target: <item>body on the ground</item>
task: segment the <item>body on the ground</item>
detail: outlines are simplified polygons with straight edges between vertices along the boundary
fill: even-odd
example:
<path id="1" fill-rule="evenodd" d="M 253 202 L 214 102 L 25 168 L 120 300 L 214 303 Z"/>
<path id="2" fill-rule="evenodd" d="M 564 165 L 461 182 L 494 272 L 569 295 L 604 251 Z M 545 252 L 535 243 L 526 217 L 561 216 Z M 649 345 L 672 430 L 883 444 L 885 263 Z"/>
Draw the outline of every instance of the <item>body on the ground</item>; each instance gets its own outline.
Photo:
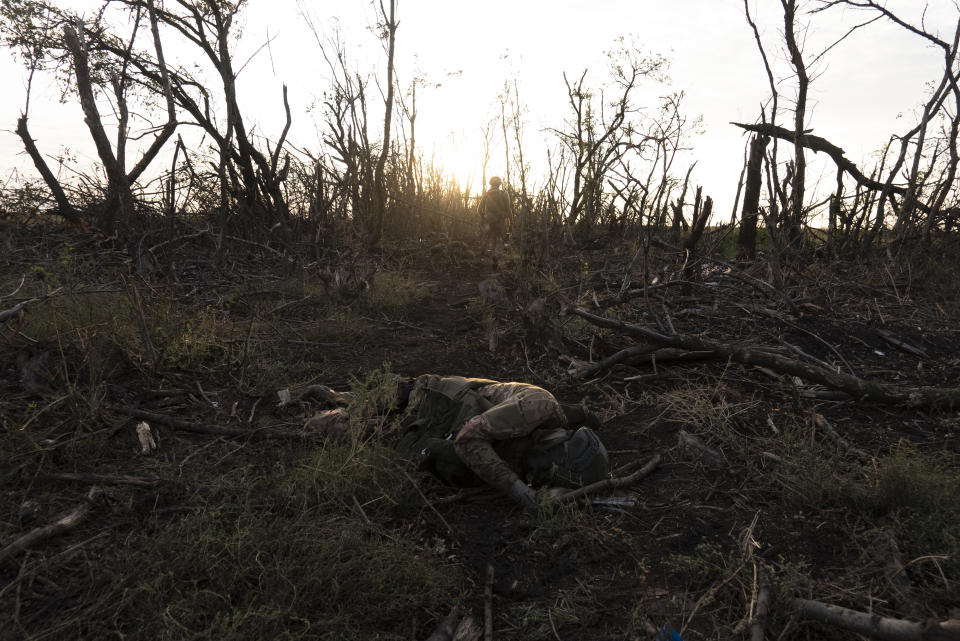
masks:
<path id="1" fill-rule="evenodd" d="M 598 421 L 578 406 L 560 404 L 552 393 L 542 387 L 522 382 L 501 382 L 490 379 L 425 374 L 399 384 L 399 406 L 403 407 L 396 447 L 401 456 L 413 461 L 449 485 L 463 487 L 487 484 L 522 504 L 532 504 L 536 498 L 536 487 L 549 486 L 578 487 L 606 478 L 609 468 L 606 450 L 594 431 L 586 425 L 598 426 Z M 346 434 L 349 417 L 345 409 L 319 414 L 308 427 L 325 430 L 331 437 Z"/>

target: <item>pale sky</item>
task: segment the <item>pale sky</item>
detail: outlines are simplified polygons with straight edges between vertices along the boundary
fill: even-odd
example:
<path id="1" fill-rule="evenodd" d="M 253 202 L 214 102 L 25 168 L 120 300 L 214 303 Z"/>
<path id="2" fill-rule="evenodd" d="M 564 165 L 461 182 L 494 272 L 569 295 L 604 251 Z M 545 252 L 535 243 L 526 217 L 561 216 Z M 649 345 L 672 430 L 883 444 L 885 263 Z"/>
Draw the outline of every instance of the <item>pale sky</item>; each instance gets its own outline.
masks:
<path id="1" fill-rule="evenodd" d="M 768 92 L 766 75 L 740 0 L 490 0 L 472 4 L 442 0 L 397 0 L 397 75 L 404 88 L 415 73 L 442 86 L 418 90 L 417 145 L 477 191 L 480 171 L 480 129 L 499 108 L 497 98 L 506 79 L 516 80 L 525 112 L 525 155 L 537 171 L 545 160 L 547 127 L 561 128 L 569 109 L 562 73 L 576 79 L 588 67 L 587 84 L 598 89 L 608 78 L 604 53 L 622 36 L 671 61 L 668 86 L 647 83 L 638 97 L 653 110 L 659 96 L 678 89 L 686 92 L 686 116 L 703 118 L 702 134 L 692 139 L 693 153 L 675 166 L 681 176 L 694 157 L 698 162 L 692 179 L 715 198 L 718 218 L 728 218 L 742 162 L 744 139 L 730 121 L 755 121 Z M 316 152 L 323 114 L 308 110 L 328 86 L 328 70 L 300 11 L 307 11 L 325 34 L 337 24 L 359 71 L 372 71 L 385 60 L 381 45 L 369 28 L 374 18 L 374 7 L 369 1 L 250 0 L 243 22 L 243 38 L 234 49 L 235 69 L 271 37 L 272 41 L 243 70 L 236 83 L 248 124 L 257 123 L 258 132 L 275 139 L 282 127 L 281 83 L 289 84 L 293 123 L 290 141 Z M 926 84 L 940 78 L 943 54 L 917 37 L 880 20 L 854 34 L 816 65 L 808 106 L 808 128 L 845 149 L 848 157 L 859 165 L 870 165 L 871 154 L 885 143 L 890 134 L 904 131 L 914 124 L 916 109 L 926 98 Z M 31 132 L 44 153 L 56 157 L 65 145 L 77 156 L 77 166 L 95 157 L 77 100 L 59 106 L 57 90 L 38 78 L 31 104 Z M 0 56 L 0 80 L 5 91 L 0 111 L 0 178 L 16 167 L 34 174 L 13 131 L 25 97 L 25 74 L 10 56 Z M 795 92 L 782 41 L 782 11 L 778 0 L 750 0 L 751 9 L 781 82 L 781 105 L 787 105 Z M 828 13 L 800 18 L 808 27 L 805 48 L 809 60 L 870 13 L 835 8 Z M 927 3 L 926 26 L 951 41 L 959 12 L 952 0 L 888 0 L 887 7 L 917 24 Z M 198 57 L 187 48 L 176 49 L 168 34 L 167 57 L 191 62 Z M 487 175 L 503 173 L 503 149 L 493 149 Z M 92 13 L 100 3 L 92 0 L 61 2 Z M 834 169 L 824 170 L 825 183 L 832 184 Z"/>

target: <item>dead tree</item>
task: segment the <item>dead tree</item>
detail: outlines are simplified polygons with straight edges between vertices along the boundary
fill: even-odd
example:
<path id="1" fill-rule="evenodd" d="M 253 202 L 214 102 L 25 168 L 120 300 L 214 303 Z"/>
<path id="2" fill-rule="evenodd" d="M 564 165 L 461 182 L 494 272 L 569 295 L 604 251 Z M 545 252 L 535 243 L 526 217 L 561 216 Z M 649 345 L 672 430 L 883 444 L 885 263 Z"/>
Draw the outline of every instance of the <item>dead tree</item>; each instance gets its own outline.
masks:
<path id="1" fill-rule="evenodd" d="M 26 11 L 21 7 L 0 5 L 0 30 L 8 46 L 19 49 L 19 54 L 25 61 L 28 71 L 26 94 L 23 111 L 18 119 L 15 133 L 20 137 L 25 150 L 50 191 L 57 205 L 56 212 L 75 226 L 84 223 L 81 215 L 70 201 L 59 180 L 49 167 L 31 135 L 28 126 L 29 111 L 33 80 L 37 71 L 44 68 L 52 50 L 57 47 L 56 36 L 58 18 L 50 10 L 42 14 L 38 11 Z"/>
<path id="2" fill-rule="evenodd" d="M 29 132 L 27 123 L 28 119 L 27 113 L 23 113 L 18 119 L 16 131 L 22 142 L 27 153 L 51 192 L 57 205 L 57 213 L 62 216 L 69 222 L 75 225 L 81 225 L 83 220 L 80 214 L 71 203 L 59 181 L 50 169 Z"/>
<path id="3" fill-rule="evenodd" d="M 923 104 L 919 122 L 904 134 L 894 137 L 900 141 L 899 150 L 893 162 L 886 167 L 887 179 L 880 182 L 879 195 L 871 201 L 875 212 L 873 223 L 863 237 L 863 252 L 870 248 L 885 227 L 887 205 L 891 205 L 896 216 L 895 228 L 898 239 L 905 239 L 912 231 L 920 230 L 928 243 L 930 230 L 941 221 L 949 194 L 957 197 L 955 182 L 960 155 L 957 150 L 958 139 L 957 134 L 960 129 L 960 69 L 957 64 L 960 57 L 960 12 L 951 39 L 947 40 L 939 37 L 922 26 L 918 27 L 906 21 L 875 0 L 818 0 L 820 5 L 814 12 L 825 11 L 837 6 L 867 11 L 916 35 L 943 51 L 944 65 L 942 74 L 928 98 Z M 946 137 L 934 143 L 931 150 L 931 127 L 939 117 L 945 123 Z M 946 150 L 946 160 L 936 167 L 937 152 Z M 933 156 L 927 167 L 921 167 L 921 160 Z M 893 184 L 901 175 L 905 182 L 901 185 Z M 893 194 L 902 195 L 902 200 L 897 204 Z M 952 111 L 948 102 L 951 97 L 953 102 Z M 913 157 L 907 162 L 912 147 Z"/>
<path id="4" fill-rule="evenodd" d="M 389 0 L 389 16 L 381 0 L 380 8 L 387 45 L 387 73 L 383 136 L 380 153 L 374 173 L 374 217 L 370 240 L 372 245 L 378 245 L 382 237 L 386 203 L 385 167 L 390 148 L 391 129 L 394 93 L 394 58 L 396 35 L 398 24 L 395 17 L 395 8 L 396 0 Z"/>
<path id="5" fill-rule="evenodd" d="M 289 213 L 282 187 L 283 168 L 277 164 L 285 136 L 290 126 L 290 115 L 285 89 L 283 99 L 287 120 L 276 148 L 269 157 L 256 148 L 246 127 L 236 93 L 237 73 L 234 69 L 230 47 L 234 35 L 233 26 L 235 17 L 242 11 L 245 2 L 221 2 L 213 0 L 176 0 L 156 10 L 159 22 L 173 29 L 202 52 L 219 76 L 227 113 L 227 130 L 221 132 L 211 112 L 209 94 L 205 86 L 182 73 L 171 76 L 175 100 L 214 141 L 229 165 L 220 180 L 230 179 L 231 184 L 221 191 L 241 194 L 241 211 L 246 214 L 249 222 L 273 222 L 286 219 Z M 137 7 L 150 0 L 123 0 L 128 6 Z M 258 214 L 265 214 L 269 220 L 259 220 Z M 235 171 L 239 176 L 239 181 L 234 180 Z"/>
<path id="6" fill-rule="evenodd" d="M 516 147 L 517 163 L 519 172 L 521 192 L 520 196 L 521 200 L 519 210 L 519 230 L 518 239 L 522 254 L 522 260 L 526 263 L 533 253 L 532 249 L 533 239 L 529 237 L 528 223 L 531 213 L 530 200 L 527 185 L 527 169 L 523 154 L 522 133 L 522 112 L 519 99 L 519 94 L 516 80 L 513 81 L 512 120 L 513 130 Z M 542 251 L 546 251 L 545 245 Z"/>
<path id="7" fill-rule="evenodd" d="M 78 92 L 86 123 L 107 177 L 107 195 L 99 221 L 100 228 L 107 233 L 113 233 L 118 220 L 126 222 L 133 216 L 135 204 L 131 186 L 144 171 L 176 129 L 176 113 L 157 26 L 156 12 L 152 0 L 147 0 L 146 5 L 152 29 L 158 70 L 163 80 L 162 88 L 167 102 L 168 119 L 140 159 L 128 173 L 126 169 L 126 147 L 128 140 L 129 110 L 127 100 L 127 89 L 130 83 L 128 72 L 133 44 L 141 20 L 140 10 L 136 12 L 133 33 L 120 61 L 120 69 L 110 80 L 118 113 L 116 146 L 112 146 L 107 136 L 94 95 L 94 82 L 91 76 L 85 25 L 78 23 L 76 29 L 70 25 L 64 26 L 64 42 L 71 54 Z"/>
<path id="8" fill-rule="evenodd" d="M 635 125 L 632 121 L 636 109 L 632 101 L 633 92 L 643 78 L 656 78 L 664 63 L 663 58 L 640 58 L 630 51 L 626 51 L 622 55 L 625 59 L 612 69 L 618 97 L 608 105 L 600 107 L 599 112 L 593 103 L 595 94 L 586 86 L 586 69 L 574 84 L 564 75 L 572 118 L 566 131 L 552 130 L 570 153 L 572 165 L 572 182 L 569 209 L 565 223 L 569 227 L 582 220 L 588 224 L 597 218 L 603 201 L 602 193 L 608 172 L 633 145 L 630 138 L 635 132 Z M 608 108 L 611 115 L 604 116 Z"/>
<path id="9" fill-rule="evenodd" d="M 326 132 L 323 136 L 323 141 L 331 150 L 332 158 L 341 166 L 334 177 L 344 196 L 338 211 L 344 219 L 349 211 L 357 221 L 367 219 L 370 214 L 371 191 L 373 187 L 373 152 L 369 141 L 366 101 L 368 78 L 352 70 L 346 47 L 337 34 L 327 43 L 320 39 L 319 33 L 308 17 L 308 24 L 315 35 L 322 54 L 330 70 L 333 84 L 324 101 L 326 117 Z"/>
<path id="10" fill-rule="evenodd" d="M 760 197 L 762 186 L 762 165 L 764 158 L 764 151 L 770 140 L 768 136 L 756 135 L 751 140 L 749 148 L 749 155 L 746 167 L 746 179 L 741 217 L 741 224 L 737 242 L 739 258 L 754 259 L 756 251 L 756 239 Z"/>
<path id="11" fill-rule="evenodd" d="M 804 129 L 806 104 L 809 81 L 802 53 L 795 34 L 797 0 L 781 0 L 784 13 L 785 38 L 791 61 L 797 75 L 797 95 L 794 112 L 794 170 L 792 176 L 790 210 L 786 217 L 788 236 L 791 244 L 796 245 L 800 240 L 801 227 L 803 223 L 806 165 L 804 146 L 800 140 Z"/>
<path id="12" fill-rule="evenodd" d="M 683 242 L 682 247 L 686 253 L 684 269 L 681 278 L 686 281 L 694 279 L 694 267 L 696 260 L 697 245 L 702 237 L 712 212 L 713 202 L 710 196 L 702 198 L 702 187 L 698 186 L 696 192 L 694 207 L 689 233 Z M 685 285 L 683 290 L 684 294 L 688 294 L 690 285 Z"/>
<path id="13" fill-rule="evenodd" d="M 30 64 L 30 81 L 38 68 L 41 57 L 55 57 L 64 50 L 72 71 L 85 121 L 107 179 L 106 198 L 102 204 L 98 223 L 103 232 L 112 233 L 120 221 L 127 223 L 134 212 L 135 204 L 132 187 L 156 156 L 177 127 L 176 110 L 157 26 L 157 13 L 152 0 L 144 0 L 133 8 L 133 30 L 128 40 L 116 38 L 101 23 L 102 13 L 93 25 L 88 25 L 72 15 L 46 3 L 31 4 L 4 16 L 4 31 L 12 32 L 10 42 L 32 49 L 26 56 Z M 150 85 L 149 89 L 163 96 L 167 107 L 167 121 L 158 130 L 151 143 L 131 169 L 127 171 L 127 149 L 130 121 L 129 89 L 135 84 Z M 47 166 L 28 129 L 29 83 L 27 101 L 16 130 L 35 166 L 52 192 L 60 213 L 73 223 L 79 223 L 81 219 L 59 182 Z M 153 77 L 138 76 L 138 66 L 132 61 L 145 55 L 134 51 L 134 42 L 145 14 L 149 19 L 153 40 Z M 111 143 L 96 100 L 96 92 L 100 87 L 108 88 L 113 95 L 117 118 L 115 143 Z M 112 59 L 97 62 L 95 70 L 90 60 L 90 52 L 107 53 Z M 43 25 L 36 24 L 37 12 L 44 14 Z M 108 51 L 99 47 L 104 42 L 112 43 Z"/>

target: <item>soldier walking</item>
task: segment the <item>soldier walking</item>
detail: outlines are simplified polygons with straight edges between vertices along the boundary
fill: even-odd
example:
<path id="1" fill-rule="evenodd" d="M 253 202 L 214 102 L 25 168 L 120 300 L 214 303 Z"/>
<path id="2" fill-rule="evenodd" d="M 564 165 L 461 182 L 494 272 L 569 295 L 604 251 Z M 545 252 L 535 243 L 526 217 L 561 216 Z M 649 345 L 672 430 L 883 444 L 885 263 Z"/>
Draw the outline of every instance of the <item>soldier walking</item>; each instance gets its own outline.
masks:
<path id="1" fill-rule="evenodd" d="M 508 193 L 501 189 L 502 182 L 500 177 L 494 176 L 489 180 L 490 188 L 483 195 L 478 206 L 478 212 L 485 235 L 485 247 L 491 254 L 491 265 L 494 270 L 499 269 L 499 261 L 503 254 L 508 221 L 512 218 L 512 207 Z"/>

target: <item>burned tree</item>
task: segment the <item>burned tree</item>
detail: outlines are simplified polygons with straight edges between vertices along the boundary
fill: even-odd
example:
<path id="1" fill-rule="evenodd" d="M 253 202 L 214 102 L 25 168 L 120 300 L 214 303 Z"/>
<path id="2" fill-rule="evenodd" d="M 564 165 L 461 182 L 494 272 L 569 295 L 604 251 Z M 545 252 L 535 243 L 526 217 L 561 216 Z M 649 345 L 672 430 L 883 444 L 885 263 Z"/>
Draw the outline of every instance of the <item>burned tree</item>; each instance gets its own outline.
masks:
<path id="1" fill-rule="evenodd" d="M 69 64 L 86 123 L 107 179 L 106 197 L 99 207 L 98 225 L 105 233 L 113 233 L 119 223 L 128 225 L 136 210 L 132 187 L 155 158 L 177 127 L 177 116 L 157 24 L 157 13 L 152 0 L 148 0 L 133 10 L 133 29 L 129 39 L 124 41 L 110 33 L 102 23 L 103 9 L 92 24 L 43 3 L 11 3 L 4 8 L 5 29 L 10 43 L 26 48 L 31 80 L 43 56 L 59 57 Z M 137 84 L 159 94 L 165 99 L 167 119 L 132 168 L 127 170 L 127 148 L 130 137 L 130 90 Z M 16 130 L 35 166 L 54 196 L 60 214 L 77 224 L 80 218 L 59 182 L 46 164 L 28 130 L 29 86 L 28 97 Z M 132 59 L 146 55 L 134 52 L 134 44 L 145 14 L 149 20 L 154 52 L 153 66 L 155 77 L 138 74 Z M 112 94 L 117 115 L 115 143 L 111 143 L 97 101 L 97 93 L 108 87 Z M 91 61 L 91 52 L 100 52 L 98 45 L 110 41 L 110 59 Z"/>
<path id="2" fill-rule="evenodd" d="M 901 242 L 913 237 L 929 243 L 932 230 L 948 222 L 942 212 L 952 210 L 951 199 L 957 199 L 955 183 L 958 163 L 957 134 L 960 129 L 960 96 L 958 58 L 958 43 L 960 39 L 960 15 L 949 40 L 925 28 L 915 26 L 872 0 L 819 0 L 819 5 L 810 11 L 811 15 L 841 6 L 857 9 L 871 14 L 868 20 L 859 23 L 812 60 L 817 61 L 857 30 L 884 19 L 922 38 L 943 52 L 944 65 L 942 74 L 922 106 L 918 122 L 903 134 L 892 136 L 882 155 L 880 166 L 869 174 L 847 158 L 843 149 L 832 142 L 811 133 L 805 122 L 805 105 L 809 76 L 796 33 L 799 4 L 796 0 L 781 0 L 784 18 L 784 37 L 790 61 L 797 79 L 797 99 L 791 128 L 777 125 L 777 87 L 756 26 L 745 2 L 745 11 L 762 56 L 771 87 L 772 107 L 769 120 L 764 116 L 755 124 L 736 124 L 744 129 L 774 140 L 772 155 L 766 161 L 768 200 L 767 220 L 772 232 L 785 231 L 788 244 L 795 244 L 803 225 L 805 208 L 815 207 L 804 203 L 805 191 L 806 151 L 825 153 L 837 167 L 837 188 L 829 200 L 827 242 L 832 246 L 837 223 L 842 224 L 847 231 L 860 230 L 863 252 L 871 248 L 887 228 L 888 208 L 894 211 L 894 240 Z M 777 139 L 793 145 L 794 160 L 786 165 L 786 178 L 778 180 Z M 843 192 L 844 174 L 857 183 L 850 207 L 845 206 Z M 745 203 L 742 236 L 751 225 Z M 940 135 L 935 135 L 935 123 L 940 125 Z M 774 233 L 771 241 L 778 243 L 778 234 Z"/>
<path id="3" fill-rule="evenodd" d="M 586 84 L 587 69 L 575 83 L 564 75 L 572 116 L 567 130 L 553 130 L 569 151 L 572 164 L 572 184 L 566 224 L 570 227 L 579 222 L 588 226 L 596 221 L 602 209 L 604 187 L 609 173 L 627 151 L 636 148 L 643 136 L 639 134 L 635 117 L 638 109 L 633 100 L 633 92 L 644 78 L 659 79 L 667 63 L 661 56 L 643 57 L 632 51 L 625 51 L 611 55 L 612 78 L 618 96 L 609 104 L 603 104 L 604 92 L 600 92 L 600 105 L 594 105 L 594 93 Z"/>
<path id="4" fill-rule="evenodd" d="M 770 140 L 767 136 L 757 135 L 752 138 L 749 145 L 749 154 L 746 167 L 746 178 L 741 219 L 741 225 L 737 243 L 738 247 L 738 255 L 743 258 L 754 258 L 756 250 L 757 221 L 759 214 L 759 206 L 762 187 L 762 166 L 764 158 L 764 151 Z"/>
<path id="5" fill-rule="evenodd" d="M 374 172 L 373 209 L 374 215 L 370 239 L 372 245 L 378 245 L 382 237 L 384 220 L 387 203 L 387 194 L 385 176 L 385 169 L 390 149 L 391 128 L 393 111 L 394 91 L 394 59 L 396 35 L 398 24 L 395 15 L 396 0 L 389 0 L 389 15 L 382 2 L 379 6 L 383 21 L 382 26 L 384 32 L 382 36 L 387 42 L 387 60 L 386 95 L 384 101 L 384 116 L 383 135 L 380 152 Z"/>

